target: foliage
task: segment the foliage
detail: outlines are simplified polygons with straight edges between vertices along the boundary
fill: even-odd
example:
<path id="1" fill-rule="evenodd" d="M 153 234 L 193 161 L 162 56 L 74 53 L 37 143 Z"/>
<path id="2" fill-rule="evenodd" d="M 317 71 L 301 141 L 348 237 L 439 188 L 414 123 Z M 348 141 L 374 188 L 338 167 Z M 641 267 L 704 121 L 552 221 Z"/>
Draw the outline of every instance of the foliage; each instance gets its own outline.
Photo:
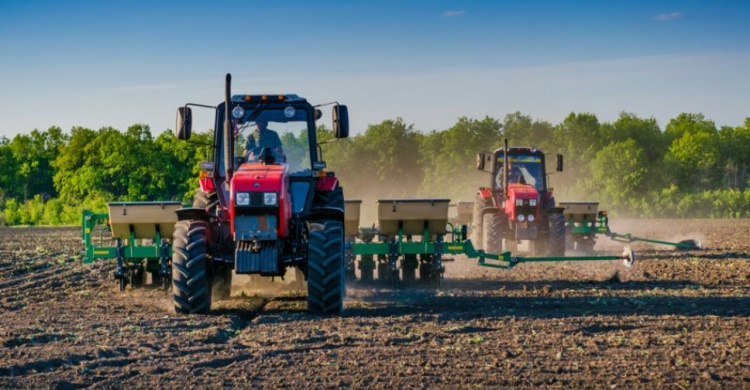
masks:
<path id="1" fill-rule="evenodd" d="M 610 144 L 599 151 L 590 164 L 593 186 L 596 186 L 601 197 L 600 201 L 607 204 L 630 205 L 631 201 L 639 198 L 639 194 L 643 193 L 644 185 L 648 171 L 648 164 L 645 151 L 633 138 L 625 141 Z"/>
<path id="2" fill-rule="evenodd" d="M 462 117 L 450 128 L 440 131 L 422 132 L 400 118 L 369 125 L 364 131 L 348 139 L 334 140 L 332 131 L 323 125 L 317 128 L 317 140 L 328 170 L 334 171 L 344 187 L 347 198 L 370 200 L 392 197 L 441 197 L 471 201 L 478 187 L 487 185 L 488 175 L 475 169 L 476 152 L 496 150 L 507 137 L 511 145 L 537 147 L 544 151 L 552 163 L 557 152 L 565 155 L 565 172 L 550 176 L 557 200 L 598 200 L 602 206 L 615 214 L 650 217 L 680 217 L 737 218 L 750 217 L 750 174 L 750 116 L 742 126 L 719 128 L 701 114 L 683 113 L 672 119 L 662 132 L 654 118 L 640 118 L 632 113 L 622 112 L 615 122 L 602 123 L 591 113 L 571 113 L 557 126 L 514 111 L 502 120 L 489 117 L 478 119 Z M 0 224 L 78 224 L 83 208 L 104 211 L 109 201 L 170 200 L 189 201 L 196 186 L 201 161 L 211 160 L 212 131 L 194 133 L 190 142 L 178 141 L 168 129 L 154 138 L 148 125 L 136 124 L 122 132 L 108 127 L 95 130 L 75 126 L 68 134 L 56 127 L 0 139 Z M 288 159 L 296 164 L 309 167 L 309 146 L 307 133 L 281 135 Z"/>

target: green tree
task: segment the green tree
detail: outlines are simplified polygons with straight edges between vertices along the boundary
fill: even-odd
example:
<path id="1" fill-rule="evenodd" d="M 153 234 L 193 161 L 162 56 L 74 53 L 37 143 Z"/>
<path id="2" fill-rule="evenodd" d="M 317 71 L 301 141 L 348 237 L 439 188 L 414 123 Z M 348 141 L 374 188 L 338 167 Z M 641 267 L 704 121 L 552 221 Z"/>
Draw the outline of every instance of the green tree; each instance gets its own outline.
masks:
<path id="1" fill-rule="evenodd" d="M 612 143 L 600 150 L 590 164 L 591 178 L 600 197 L 600 202 L 609 206 L 622 209 L 636 204 L 646 191 L 644 186 L 649 169 L 645 150 L 634 139 L 628 139 L 624 141 Z"/>
<path id="2" fill-rule="evenodd" d="M 360 190 L 371 194 L 376 193 L 381 197 L 407 197 L 416 195 L 422 182 L 423 174 L 420 165 L 419 142 L 420 134 L 414 129 L 413 125 L 407 125 L 400 117 L 395 120 L 387 120 L 375 125 L 369 125 L 364 134 L 356 136 L 353 140 L 359 156 L 357 163 L 360 170 L 359 174 L 365 182 Z"/>
<path id="3" fill-rule="evenodd" d="M 97 136 L 96 132 L 86 128 L 78 127 L 74 127 L 69 138 L 67 143 L 61 146 L 58 156 L 51 164 L 54 169 L 53 181 L 57 191 L 63 199 L 73 200 L 74 199 L 84 199 L 90 192 L 100 192 L 91 186 L 82 175 L 82 170 L 88 159 L 88 147 Z"/>
<path id="4" fill-rule="evenodd" d="M 720 145 L 718 132 L 715 125 L 712 121 L 706 120 L 702 114 L 690 114 L 682 113 L 676 118 L 672 119 L 666 127 L 665 132 L 672 140 L 665 158 L 669 175 L 682 191 L 698 191 L 716 188 L 720 182 L 721 178 L 719 167 L 721 163 Z"/>
<path id="5" fill-rule="evenodd" d="M 502 126 L 498 120 L 488 117 L 480 120 L 463 117 L 450 128 L 444 131 L 434 131 L 422 137 L 419 150 L 422 157 L 418 162 L 422 167 L 424 178 L 421 188 L 421 192 L 426 195 L 472 200 L 479 186 L 486 186 L 490 180 L 487 174 L 476 170 L 476 154 L 483 151 L 491 151 L 501 144 L 501 132 Z"/>
<path id="6" fill-rule="evenodd" d="M 588 168 L 590 162 L 604 145 L 601 135 L 599 122 L 595 114 L 585 113 L 570 113 L 564 120 L 554 128 L 554 144 L 544 152 L 550 157 L 557 153 L 562 153 L 565 157 L 565 171 L 554 177 L 554 186 L 562 195 L 557 198 L 578 198 L 586 195 L 585 184 L 589 177 Z M 547 161 L 553 161 L 552 157 Z M 548 171 L 552 168 L 548 165 Z"/>
<path id="7" fill-rule="evenodd" d="M 36 129 L 29 134 L 19 134 L 9 143 L 17 169 L 16 179 L 20 194 L 24 201 L 30 198 L 35 194 L 40 194 L 44 200 L 57 195 L 53 183 L 53 173 L 51 169 L 51 163 L 56 157 L 59 149 L 66 140 L 60 128 L 52 127 L 46 131 L 42 132 Z"/>
<path id="8" fill-rule="evenodd" d="M 3 136 L 0 140 L 0 206 L 6 196 L 12 197 L 18 194 L 17 187 L 17 181 L 16 177 L 18 171 L 17 162 L 13 155 L 13 151 L 9 145 L 10 141 Z"/>
<path id="9" fill-rule="evenodd" d="M 634 114 L 623 111 L 615 122 L 611 123 L 605 123 L 601 125 L 601 131 L 604 144 L 609 144 L 615 142 L 622 142 L 632 138 L 639 146 L 643 148 L 648 162 L 655 163 L 662 159 L 669 145 L 669 140 L 665 133 L 661 131 L 655 118 L 650 118 L 646 119 L 640 118 Z"/>
<path id="10" fill-rule="evenodd" d="M 544 151 L 548 145 L 553 145 L 553 127 L 549 122 L 543 121 L 532 121 L 531 116 L 522 115 L 519 111 L 506 115 L 502 126 L 504 137 L 508 139 L 510 146 L 527 146 L 536 147 Z"/>
<path id="11" fill-rule="evenodd" d="M 719 147 L 722 158 L 720 165 L 724 172 L 723 183 L 725 187 L 742 191 L 746 189 L 750 180 L 748 176 L 748 169 L 750 169 L 750 116 L 745 121 L 744 126 L 732 127 L 727 126 L 723 127 L 719 130 Z"/>

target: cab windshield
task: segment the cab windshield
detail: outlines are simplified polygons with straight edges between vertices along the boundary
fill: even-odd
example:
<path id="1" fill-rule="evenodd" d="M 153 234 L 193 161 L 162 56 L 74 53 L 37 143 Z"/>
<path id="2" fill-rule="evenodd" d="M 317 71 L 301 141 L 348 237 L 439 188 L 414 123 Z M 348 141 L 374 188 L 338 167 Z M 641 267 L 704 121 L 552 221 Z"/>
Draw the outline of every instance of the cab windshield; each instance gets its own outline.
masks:
<path id="1" fill-rule="evenodd" d="M 513 156 L 508 156 L 509 163 L 508 170 L 509 172 L 508 183 L 515 183 L 532 185 L 538 191 L 544 191 L 544 186 L 542 165 L 542 160 L 540 156 L 518 155 Z M 496 184 L 498 188 L 503 188 L 503 176 L 505 172 L 503 164 L 503 157 L 502 155 L 497 158 L 497 167 Z"/>
<path id="2" fill-rule="evenodd" d="M 257 111 L 247 109 L 242 117 L 232 120 L 234 128 L 235 140 L 235 148 L 234 153 L 235 159 L 244 162 L 256 162 L 263 158 L 267 160 L 270 155 L 275 163 L 287 163 L 292 173 L 311 169 L 310 150 L 307 135 L 308 122 L 306 109 L 295 109 L 291 106 L 287 106 L 285 110 L 264 108 L 256 108 Z"/>

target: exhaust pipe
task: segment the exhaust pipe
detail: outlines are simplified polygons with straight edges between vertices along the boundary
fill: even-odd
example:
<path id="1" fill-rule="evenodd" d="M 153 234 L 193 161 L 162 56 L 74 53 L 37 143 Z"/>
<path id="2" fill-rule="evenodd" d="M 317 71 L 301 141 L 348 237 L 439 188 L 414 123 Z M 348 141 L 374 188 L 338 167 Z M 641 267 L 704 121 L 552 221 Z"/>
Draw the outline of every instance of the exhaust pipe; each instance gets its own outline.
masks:
<path id="1" fill-rule="evenodd" d="M 234 135 L 230 120 L 230 116 L 231 112 L 230 108 L 231 92 L 231 74 L 227 72 L 225 86 L 225 117 L 223 131 L 224 153 L 224 160 L 226 176 L 226 181 L 230 183 L 233 176 L 234 162 Z"/>
<path id="2" fill-rule="evenodd" d="M 504 171 L 503 180 L 503 188 L 504 194 L 507 198 L 508 184 L 509 165 L 508 162 L 508 141 L 506 137 L 504 140 L 504 162 L 503 167 Z"/>

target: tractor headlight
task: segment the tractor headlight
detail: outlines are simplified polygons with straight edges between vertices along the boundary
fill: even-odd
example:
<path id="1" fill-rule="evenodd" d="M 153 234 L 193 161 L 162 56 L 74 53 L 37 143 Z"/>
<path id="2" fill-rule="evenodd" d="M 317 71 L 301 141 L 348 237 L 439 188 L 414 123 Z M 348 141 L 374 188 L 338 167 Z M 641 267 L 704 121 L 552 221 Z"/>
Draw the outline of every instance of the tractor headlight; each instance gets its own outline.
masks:
<path id="1" fill-rule="evenodd" d="M 516 206 L 523 206 L 523 199 L 516 199 L 516 203 L 515 201 Z"/>
<path id="2" fill-rule="evenodd" d="M 241 106 L 235 106 L 232 111 L 232 114 L 235 119 L 240 119 L 244 117 L 245 111 Z"/>
<path id="3" fill-rule="evenodd" d="M 267 192 L 263 194 L 263 201 L 265 206 L 276 206 L 278 202 L 278 198 L 277 193 L 273 192 Z"/>
<path id="4" fill-rule="evenodd" d="M 250 203 L 250 194 L 245 192 L 239 192 L 235 194 L 235 199 L 236 205 L 241 206 L 248 206 Z"/>
<path id="5" fill-rule="evenodd" d="M 296 114 L 296 112 L 295 108 L 291 106 L 286 106 L 283 112 L 285 117 L 289 119 L 293 118 Z"/>
<path id="6" fill-rule="evenodd" d="M 525 218 L 525 216 L 521 214 L 520 213 L 517 217 L 517 220 L 520 222 L 524 222 Z"/>
<path id="7" fill-rule="evenodd" d="M 529 205 L 532 206 L 536 206 L 537 204 L 537 199 L 535 198 L 531 198 L 533 199 L 530 199 Z"/>
<path id="8" fill-rule="evenodd" d="M 533 222 L 535 219 L 534 215 L 533 214 L 529 214 L 531 215 L 528 215 L 527 219 L 529 222 Z"/>

